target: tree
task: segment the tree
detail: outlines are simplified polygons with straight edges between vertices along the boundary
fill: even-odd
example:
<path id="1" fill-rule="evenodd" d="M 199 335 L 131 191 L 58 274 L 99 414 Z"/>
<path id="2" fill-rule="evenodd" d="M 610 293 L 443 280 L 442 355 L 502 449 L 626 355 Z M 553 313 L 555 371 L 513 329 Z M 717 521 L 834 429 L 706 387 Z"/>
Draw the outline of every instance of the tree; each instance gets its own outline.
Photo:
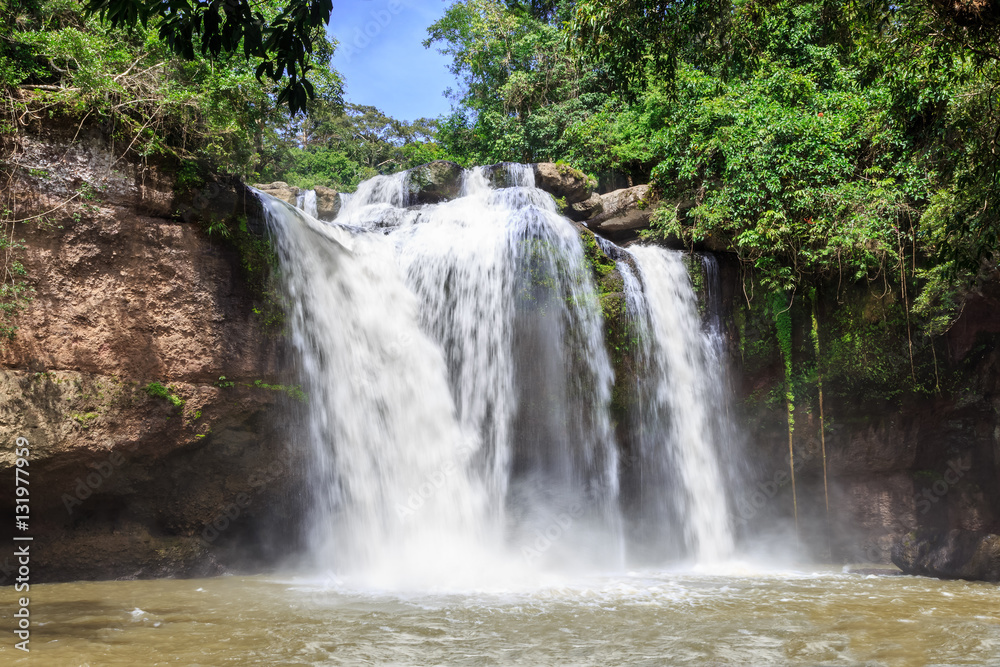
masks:
<path id="1" fill-rule="evenodd" d="M 607 101 L 607 97 L 597 85 L 594 71 L 569 53 L 556 15 L 562 3 L 546 2 L 505 4 L 497 0 L 461 0 L 450 7 L 442 18 L 429 27 L 425 48 L 438 43 L 440 52 L 452 57 L 451 71 L 462 81 L 462 90 L 451 95 L 464 107 L 441 125 L 439 138 L 446 150 L 468 163 L 485 163 L 510 160 L 527 162 L 550 160 L 565 155 L 568 149 L 563 140 L 567 126 L 584 117 Z"/>
<path id="2" fill-rule="evenodd" d="M 313 69 L 311 58 L 318 35 L 328 23 L 333 8 L 331 0 L 290 0 L 275 14 L 259 3 L 243 0 L 88 0 L 87 9 L 91 14 L 97 14 L 113 27 L 132 28 L 140 24 L 145 28 L 152 19 L 158 19 L 157 27 L 159 35 L 173 52 L 189 60 L 194 59 L 196 50 L 206 56 L 217 57 L 221 54 L 241 54 L 248 59 L 260 59 L 255 74 L 259 81 L 266 76 L 275 82 L 286 81 L 278 96 L 277 104 L 287 104 L 293 115 L 306 107 L 307 101 L 315 96 L 314 86 L 306 75 Z"/>
<path id="3" fill-rule="evenodd" d="M 438 121 L 420 119 L 411 123 L 391 118 L 373 106 L 349 104 L 338 106 L 317 100 L 309 103 L 308 114 L 289 126 L 286 141 L 293 145 L 266 171 L 266 178 L 285 181 L 301 187 L 327 186 L 350 191 L 360 181 L 378 174 L 387 174 L 448 156 L 434 140 Z"/>

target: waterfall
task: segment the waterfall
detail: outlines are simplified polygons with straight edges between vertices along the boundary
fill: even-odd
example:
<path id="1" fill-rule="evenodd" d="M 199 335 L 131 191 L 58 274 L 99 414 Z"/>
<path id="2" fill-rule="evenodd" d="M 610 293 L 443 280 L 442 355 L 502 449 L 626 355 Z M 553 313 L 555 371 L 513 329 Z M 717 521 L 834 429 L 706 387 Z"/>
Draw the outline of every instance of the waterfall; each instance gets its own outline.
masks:
<path id="1" fill-rule="evenodd" d="M 530 166 L 506 164 L 464 171 L 458 198 L 435 205 L 409 206 L 407 174 L 374 177 L 346 196 L 335 221 L 315 219 L 315 195 L 302 194 L 299 209 L 261 195 L 278 251 L 290 331 L 308 401 L 303 420 L 311 451 L 312 553 L 321 566 L 383 586 L 480 584 L 490 577 L 517 581 L 548 568 L 612 568 L 624 565 L 627 546 L 633 560 L 660 563 L 681 558 L 709 564 L 731 557 L 735 548 L 728 492 L 736 478 L 723 368 L 725 356 L 717 264 L 706 257 L 705 323 L 681 254 L 656 247 L 621 248 L 598 239 L 621 273 L 636 372 L 624 442 L 617 442 L 610 416 L 613 375 L 597 295 L 578 229 L 559 213 L 552 197 L 535 187 Z"/>
<path id="2" fill-rule="evenodd" d="M 470 477 L 452 472 L 464 463 L 462 434 L 447 384 L 445 361 L 438 346 L 419 329 L 417 318 L 418 303 L 403 281 L 392 245 L 379 236 L 353 235 L 339 227 L 321 223 L 276 200 L 265 200 L 267 216 L 275 232 L 289 306 L 289 326 L 308 400 L 306 425 L 313 452 L 312 486 L 315 494 L 313 550 L 346 570 L 383 567 L 386 558 L 400 550 L 421 562 L 433 554 L 436 539 L 474 539 L 481 522 L 476 510 L 482 503 L 482 492 Z M 420 493 L 425 484 L 432 484 L 433 492 Z"/>
<path id="3" fill-rule="evenodd" d="M 318 218 L 317 205 L 317 199 L 315 190 L 309 190 L 305 192 L 303 199 L 303 204 L 301 208 L 305 211 L 307 215 Z"/>
<path id="4" fill-rule="evenodd" d="M 449 582 L 498 560 L 532 568 L 550 564 L 610 567 L 620 565 L 623 551 L 618 506 L 617 451 L 608 414 L 613 374 L 604 346 L 600 310 L 579 235 L 548 194 L 534 188 L 530 166 L 506 165 L 513 188 L 492 189 L 480 169 L 465 172 L 461 197 L 438 205 L 406 208 L 404 175 L 371 178 L 348 197 L 334 222 L 324 223 L 274 199 L 264 198 L 265 212 L 277 246 L 289 309 L 289 327 L 309 400 L 305 420 L 313 458 L 311 483 L 316 495 L 312 546 L 321 564 L 341 572 L 361 572 L 386 585 Z"/>
<path id="5" fill-rule="evenodd" d="M 617 263 L 623 278 L 629 320 L 635 335 L 638 371 L 633 429 L 639 469 L 637 475 L 642 485 L 635 516 L 647 547 L 656 554 L 674 545 L 673 554 L 692 558 L 699 563 L 719 562 L 733 556 L 734 540 L 727 491 L 730 481 L 721 457 L 727 452 L 723 438 L 728 435 L 721 325 L 718 304 L 710 305 L 707 330 L 703 329 L 696 298 L 681 253 L 657 247 L 633 246 L 624 253 L 628 256 Z M 717 297 L 717 280 L 709 280 L 716 292 L 708 298 Z M 682 538 L 678 544 L 674 533 Z"/>

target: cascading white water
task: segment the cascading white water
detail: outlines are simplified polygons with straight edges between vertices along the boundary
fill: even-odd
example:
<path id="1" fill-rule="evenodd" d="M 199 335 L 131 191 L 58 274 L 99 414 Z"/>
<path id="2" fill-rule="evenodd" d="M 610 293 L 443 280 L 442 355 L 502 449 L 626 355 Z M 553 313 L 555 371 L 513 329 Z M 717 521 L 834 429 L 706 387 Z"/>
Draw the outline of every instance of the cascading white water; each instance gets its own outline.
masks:
<path id="1" fill-rule="evenodd" d="M 378 235 L 353 235 L 305 216 L 279 201 L 267 198 L 265 205 L 282 261 L 293 343 L 299 352 L 302 376 L 309 399 L 307 425 L 314 448 L 315 512 L 314 551 L 334 560 L 341 569 L 384 571 L 385 561 L 401 551 L 412 561 L 392 564 L 402 577 L 410 566 L 432 562 L 440 540 L 476 539 L 484 496 L 471 477 L 453 472 L 468 459 L 446 379 L 446 367 L 439 346 L 422 333 L 417 323 L 419 305 L 399 272 L 393 246 Z M 409 512 L 414 492 L 422 502 L 417 511 Z M 433 484 L 433 493 L 418 494 L 423 484 Z"/>
<path id="2" fill-rule="evenodd" d="M 720 458 L 722 445 L 716 440 L 727 431 L 719 427 L 720 411 L 726 404 L 721 373 L 721 334 L 718 327 L 703 331 L 695 294 L 680 252 L 649 246 L 632 246 L 626 251 L 637 269 L 637 276 L 628 261 L 619 261 L 618 269 L 622 273 L 629 317 L 637 347 L 638 375 L 634 433 L 643 487 L 637 505 L 641 523 L 678 528 L 684 537 L 679 555 L 690 557 L 700 564 L 717 563 L 733 556 L 734 539 L 727 495 L 728 481 Z M 655 549 L 662 550 L 664 540 L 654 537 Z"/>
<path id="3" fill-rule="evenodd" d="M 508 164 L 465 171 L 459 198 L 437 205 L 411 206 L 406 174 L 375 177 L 344 198 L 336 220 L 324 223 L 279 201 L 263 197 L 269 223 L 277 241 L 294 342 L 309 397 L 307 423 L 313 454 L 313 551 L 322 565 L 386 586 L 480 585 L 521 578 L 543 565 L 616 567 L 624 563 L 623 507 L 635 556 L 660 563 L 681 557 L 709 564 L 731 557 L 735 546 L 726 491 L 735 478 L 721 443 L 730 437 L 722 372 L 724 354 L 718 295 L 712 295 L 707 330 L 703 330 L 695 295 L 680 254 L 657 247 L 621 248 L 599 239 L 622 275 L 637 369 L 628 439 L 633 447 L 627 468 L 618 470 L 619 449 L 610 422 L 612 371 L 603 338 L 603 323 L 578 231 L 559 213 L 551 196 L 535 188 L 530 166 Z M 303 195 L 299 205 L 314 211 L 316 198 Z M 630 484 L 630 493 L 619 497 L 619 476 Z"/>
<path id="4" fill-rule="evenodd" d="M 313 218 L 318 218 L 317 205 L 317 196 L 315 190 L 304 190 L 299 193 L 296 199 L 296 206 L 303 211 L 309 216 Z"/>
<path id="5" fill-rule="evenodd" d="M 533 187 L 530 167 L 509 164 L 511 188 L 491 189 L 481 169 L 466 173 L 462 197 L 437 205 L 407 209 L 405 176 L 372 178 L 346 199 L 334 224 L 324 224 L 282 203 L 265 198 L 266 212 L 277 242 L 291 314 L 290 323 L 309 397 L 308 423 L 314 454 L 314 482 L 317 489 L 314 546 L 319 558 L 340 571 L 360 572 L 385 585 L 447 585 L 463 578 L 484 580 L 487 561 L 492 569 L 578 560 L 606 566 L 620 563 L 622 551 L 617 502 L 617 454 L 608 416 L 612 371 L 603 343 L 600 312 L 579 237 L 548 195 Z"/>

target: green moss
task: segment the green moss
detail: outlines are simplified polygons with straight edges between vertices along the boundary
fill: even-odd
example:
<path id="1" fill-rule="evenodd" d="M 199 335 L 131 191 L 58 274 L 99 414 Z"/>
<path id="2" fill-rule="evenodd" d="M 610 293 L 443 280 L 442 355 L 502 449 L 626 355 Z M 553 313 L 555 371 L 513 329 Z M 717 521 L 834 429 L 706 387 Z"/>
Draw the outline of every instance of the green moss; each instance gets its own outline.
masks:
<path id="1" fill-rule="evenodd" d="M 626 310 L 626 306 L 624 294 L 620 293 L 603 293 L 599 298 L 605 322 L 608 329 L 608 335 L 607 340 L 614 341 L 622 337 L 624 333 Z"/>
<path id="2" fill-rule="evenodd" d="M 608 257 L 600 248 L 597 243 L 594 233 L 587 230 L 580 230 L 580 237 L 583 244 L 585 258 L 590 266 L 596 282 L 601 285 L 603 279 L 616 269 L 616 263 Z"/>
<path id="3" fill-rule="evenodd" d="M 277 384 L 268 384 L 259 379 L 250 384 L 244 384 L 248 387 L 283 393 L 295 400 L 304 403 L 308 402 L 308 395 L 303 391 L 299 385 L 292 386 Z"/>
<path id="4" fill-rule="evenodd" d="M 625 296 L 620 292 L 604 293 L 599 297 L 605 328 L 605 341 L 615 372 L 615 381 L 612 388 L 611 407 L 612 417 L 617 421 L 625 420 L 634 401 L 636 379 L 634 369 L 635 336 L 627 317 Z"/>
<path id="5" fill-rule="evenodd" d="M 556 168 L 560 175 L 569 177 L 585 181 L 591 189 L 596 187 L 597 183 L 596 179 L 575 168 L 563 161 L 557 161 L 555 164 Z"/>
<path id="6" fill-rule="evenodd" d="M 251 231 L 245 214 L 222 220 L 210 218 L 203 221 L 203 227 L 208 235 L 219 242 L 232 247 L 238 254 L 242 273 L 254 296 L 255 303 L 251 311 L 269 331 L 279 331 L 284 327 L 285 311 L 283 300 L 274 280 L 278 270 L 278 259 L 277 252 L 270 238 Z"/>
<path id="7" fill-rule="evenodd" d="M 99 412 L 87 412 L 85 413 L 74 413 L 70 416 L 80 424 L 83 429 L 89 428 L 93 421 L 99 416 Z"/>
<path id="8" fill-rule="evenodd" d="M 158 382 L 153 381 L 144 387 L 145 392 L 152 397 L 166 400 L 176 407 L 182 407 L 185 402 L 169 388 Z"/>
<path id="9" fill-rule="evenodd" d="M 617 270 L 613 270 L 605 275 L 599 282 L 599 290 L 603 294 L 623 292 L 624 288 L 624 281 L 621 274 Z"/>

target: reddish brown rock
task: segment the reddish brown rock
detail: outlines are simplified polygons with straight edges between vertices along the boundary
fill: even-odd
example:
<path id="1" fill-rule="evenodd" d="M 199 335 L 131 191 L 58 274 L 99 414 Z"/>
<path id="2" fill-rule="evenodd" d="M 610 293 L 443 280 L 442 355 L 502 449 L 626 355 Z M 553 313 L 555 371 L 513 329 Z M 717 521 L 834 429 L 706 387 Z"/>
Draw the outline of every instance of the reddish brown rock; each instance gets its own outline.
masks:
<path id="1" fill-rule="evenodd" d="M 253 312 L 257 297 L 244 280 L 237 251 L 210 238 L 199 221 L 253 210 L 255 202 L 235 180 L 210 180 L 198 191 L 175 192 L 170 170 L 119 161 L 97 133 L 83 131 L 77 141 L 51 127 L 44 135 L 21 135 L 17 161 L 22 167 L 12 185 L 18 218 L 44 215 L 17 228 L 25 247 L 19 254 L 35 297 L 16 321 L 16 338 L 0 342 L 0 441 L 11 445 L 0 450 L 0 479 L 13 480 L 15 438 L 29 441 L 32 498 L 30 527 L 40 566 L 32 571 L 32 583 L 71 578 L 104 578 L 210 572 L 242 562 L 237 546 L 266 525 L 293 540 L 285 526 L 295 525 L 279 500 L 296 481 L 296 456 L 276 418 L 286 395 L 256 387 L 254 380 L 281 383 L 281 341 Z M 202 533 L 243 495 L 250 499 L 218 539 L 204 541 Z M 180 406 L 144 390 L 154 381 L 163 385 Z M 13 516 L 13 496 L 0 497 L 0 514 Z M 8 540 L 13 520 L 3 522 L 0 537 Z M 244 552 L 250 562 L 260 555 Z"/>

